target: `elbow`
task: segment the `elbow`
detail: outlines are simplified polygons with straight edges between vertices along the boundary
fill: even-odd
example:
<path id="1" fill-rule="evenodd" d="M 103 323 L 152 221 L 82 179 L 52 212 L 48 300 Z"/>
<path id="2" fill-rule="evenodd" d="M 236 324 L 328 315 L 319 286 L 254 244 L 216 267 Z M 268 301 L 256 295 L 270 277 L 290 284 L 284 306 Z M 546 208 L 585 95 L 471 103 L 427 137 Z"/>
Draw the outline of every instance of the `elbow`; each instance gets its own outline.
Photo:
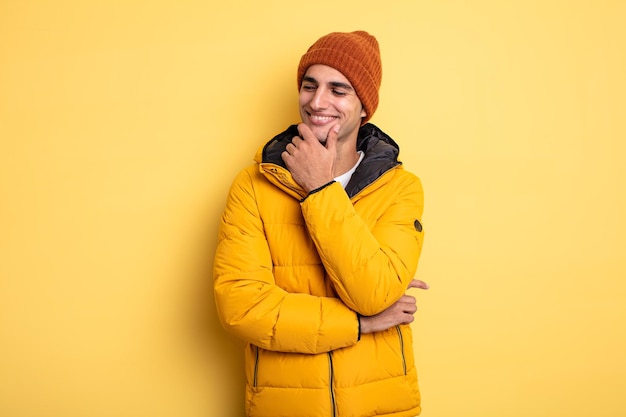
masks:
<path id="1" fill-rule="evenodd" d="M 347 306 L 356 312 L 364 316 L 372 316 L 380 313 L 387 309 L 397 301 L 405 292 L 404 286 L 393 286 L 389 288 L 368 288 L 367 291 L 359 291 L 359 294 L 355 294 L 351 297 L 346 294 L 346 298 L 342 297 L 342 299 Z"/>
<path id="2" fill-rule="evenodd" d="M 386 300 L 376 300 L 369 298 L 371 299 L 359 300 L 350 300 L 350 302 L 345 302 L 347 306 L 359 314 L 365 316 L 372 316 L 380 313 L 388 308 L 394 302 L 389 302 Z"/>

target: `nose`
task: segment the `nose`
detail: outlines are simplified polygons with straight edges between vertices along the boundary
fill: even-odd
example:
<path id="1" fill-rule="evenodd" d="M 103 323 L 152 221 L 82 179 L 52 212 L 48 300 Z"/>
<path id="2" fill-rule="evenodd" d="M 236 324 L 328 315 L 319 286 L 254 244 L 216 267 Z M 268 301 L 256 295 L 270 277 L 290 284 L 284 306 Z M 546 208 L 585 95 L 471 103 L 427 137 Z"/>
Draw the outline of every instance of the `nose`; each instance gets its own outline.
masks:
<path id="1" fill-rule="evenodd" d="M 313 97 L 310 103 L 312 109 L 317 110 L 323 109 L 327 108 L 328 104 L 328 91 L 324 88 L 317 88 Z"/>

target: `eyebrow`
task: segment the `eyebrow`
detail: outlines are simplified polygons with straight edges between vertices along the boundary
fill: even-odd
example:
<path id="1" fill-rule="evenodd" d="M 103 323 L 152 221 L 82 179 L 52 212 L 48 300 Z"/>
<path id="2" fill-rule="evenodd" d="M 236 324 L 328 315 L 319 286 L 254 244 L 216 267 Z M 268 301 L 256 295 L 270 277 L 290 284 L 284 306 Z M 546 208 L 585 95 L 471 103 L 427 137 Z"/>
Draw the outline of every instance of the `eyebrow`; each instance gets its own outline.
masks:
<path id="1" fill-rule="evenodd" d="M 353 88 L 351 85 L 341 82 L 335 81 L 333 81 L 329 83 L 332 87 L 338 88 L 342 88 L 348 90 L 353 90 Z M 303 82 L 305 81 L 310 82 L 315 84 L 319 84 L 317 80 L 314 78 L 310 76 L 307 76 L 303 77 Z"/>

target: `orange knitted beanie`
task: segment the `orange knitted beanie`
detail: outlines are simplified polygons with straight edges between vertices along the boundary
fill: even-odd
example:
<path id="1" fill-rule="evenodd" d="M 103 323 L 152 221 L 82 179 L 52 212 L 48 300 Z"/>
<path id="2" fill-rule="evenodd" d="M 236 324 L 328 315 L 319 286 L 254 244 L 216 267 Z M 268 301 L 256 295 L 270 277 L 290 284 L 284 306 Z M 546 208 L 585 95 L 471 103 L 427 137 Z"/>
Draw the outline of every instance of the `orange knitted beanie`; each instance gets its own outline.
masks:
<path id="1" fill-rule="evenodd" d="M 322 37 L 314 43 L 302 57 L 299 64 L 297 76 L 298 88 L 300 88 L 303 77 L 309 67 L 316 64 L 327 65 L 341 72 L 351 83 L 365 110 L 366 114 L 362 121 L 362 125 L 369 120 L 377 109 L 379 98 L 378 94 L 382 77 L 382 68 L 379 47 L 376 38 L 364 31 L 346 32 L 333 32 Z"/>

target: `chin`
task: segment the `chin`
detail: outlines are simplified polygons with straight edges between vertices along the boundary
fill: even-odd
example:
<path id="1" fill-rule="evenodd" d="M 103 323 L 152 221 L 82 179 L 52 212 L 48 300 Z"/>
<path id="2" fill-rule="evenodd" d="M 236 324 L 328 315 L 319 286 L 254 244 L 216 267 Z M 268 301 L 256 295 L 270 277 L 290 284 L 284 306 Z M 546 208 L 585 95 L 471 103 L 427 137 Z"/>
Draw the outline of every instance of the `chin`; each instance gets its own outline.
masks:
<path id="1" fill-rule="evenodd" d="M 324 143 L 326 142 L 327 137 L 330 130 L 330 127 L 326 127 L 314 126 L 309 125 L 309 127 L 319 142 Z"/>

